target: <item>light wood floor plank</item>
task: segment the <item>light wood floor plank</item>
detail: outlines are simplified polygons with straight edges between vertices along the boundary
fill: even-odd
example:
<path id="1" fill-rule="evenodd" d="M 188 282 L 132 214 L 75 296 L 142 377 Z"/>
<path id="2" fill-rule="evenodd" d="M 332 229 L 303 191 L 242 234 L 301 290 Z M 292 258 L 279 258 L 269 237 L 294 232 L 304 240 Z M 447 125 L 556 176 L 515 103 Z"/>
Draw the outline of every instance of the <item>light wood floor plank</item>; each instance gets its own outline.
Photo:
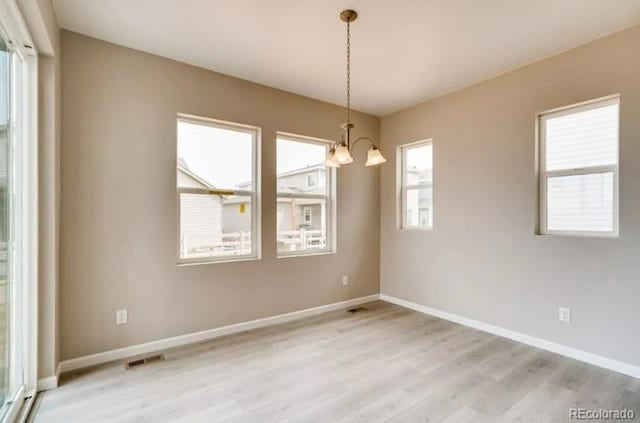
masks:
<path id="1" fill-rule="evenodd" d="M 495 421 L 498 423 L 522 422 L 520 423 L 544 423 L 556 421 L 569 416 L 567 409 L 561 406 L 574 394 L 574 392 L 550 382 L 543 382 L 525 396 L 513 406 L 501 415 Z"/>
<path id="2" fill-rule="evenodd" d="M 443 420 L 442 419 L 442 423 L 485 423 L 489 421 L 485 418 L 478 412 L 466 406 L 460 408 Z"/>
<path id="3" fill-rule="evenodd" d="M 471 407 L 485 416 L 490 419 L 496 419 L 515 404 L 517 402 L 540 384 L 558 368 L 561 357 L 546 351 L 538 351 L 531 359 L 525 362 L 522 366 L 518 366 L 501 379 L 496 382 L 475 401 L 471 405 Z"/>
<path id="4" fill-rule="evenodd" d="M 62 422 L 228 422 L 398 422 L 502 422 L 568 421 L 569 408 L 632 408 L 640 416 L 640 381 L 499 337 L 382 302 L 365 305 L 366 310 L 353 314 L 337 311 L 163 351 L 167 360 L 132 370 L 124 370 L 122 362 L 110 363 L 65 374 L 58 389 L 44 393 L 40 398 L 34 419 L 35 423 Z"/>

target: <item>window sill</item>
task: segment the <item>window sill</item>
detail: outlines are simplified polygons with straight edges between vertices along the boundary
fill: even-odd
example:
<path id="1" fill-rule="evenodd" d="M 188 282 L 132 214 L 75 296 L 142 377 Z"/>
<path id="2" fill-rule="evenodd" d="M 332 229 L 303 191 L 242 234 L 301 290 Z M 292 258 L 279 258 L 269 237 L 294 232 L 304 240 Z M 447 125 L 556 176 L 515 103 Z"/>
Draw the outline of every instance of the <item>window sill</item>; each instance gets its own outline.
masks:
<path id="1" fill-rule="evenodd" d="M 399 230 L 401 231 L 405 231 L 412 232 L 410 231 L 423 232 L 429 232 L 433 231 L 433 226 L 428 227 L 424 227 L 414 226 L 416 227 L 410 226 L 412 227 L 400 227 Z"/>
<path id="2" fill-rule="evenodd" d="M 291 258 L 308 257 L 317 256 L 330 255 L 337 254 L 335 253 L 337 252 L 328 250 L 329 251 L 322 251 L 307 253 L 282 254 L 277 255 L 276 259 L 286 259 Z"/>
<path id="3" fill-rule="evenodd" d="M 559 232 L 545 233 L 541 233 L 539 232 L 534 234 L 538 237 L 555 238 L 565 238 L 572 239 L 570 238 L 579 239 L 599 239 L 610 240 L 619 239 L 621 235 L 614 233 L 607 233 L 603 234 L 593 233 L 565 233 Z"/>
<path id="4" fill-rule="evenodd" d="M 195 260 L 193 261 L 178 261 L 176 264 L 177 267 L 185 267 L 203 265 L 217 264 L 230 263 L 243 262 L 256 261 L 261 260 L 261 257 L 253 256 L 249 257 L 243 257 L 232 259 Z"/>

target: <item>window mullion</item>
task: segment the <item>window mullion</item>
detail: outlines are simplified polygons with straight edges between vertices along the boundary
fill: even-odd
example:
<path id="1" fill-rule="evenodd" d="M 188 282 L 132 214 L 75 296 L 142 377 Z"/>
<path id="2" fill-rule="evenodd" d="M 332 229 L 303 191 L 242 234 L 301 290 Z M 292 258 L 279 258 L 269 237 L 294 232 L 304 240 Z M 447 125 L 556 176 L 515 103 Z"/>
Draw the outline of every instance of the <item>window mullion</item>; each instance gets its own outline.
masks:
<path id="1" fill-rule="evenodd" d="M 597 166 L 581 168 L 567 169 L 547 171 L 542 173 L 547 177 L 569 176 L 576 175 L 582 175 L 595 174 L 602 173 L 615 172 L 618 166 L 616 165 L 609 165 L 605 166 Z"/>
<path id="2" fill-rule="evenodd" d="M 421 189 L 433 187 L 431 183 L 421 183 L 419 184 L 414 184 L 405 186 L 406 189 Z"/>
<path id="3" fill-rule="evenodd" d="M 277 197 L 281 198 L 285 198 L 314 199 L 326 199 L 330 197 L 328 194 L 322 194 L 300 193 L 279 193 L 278 192 Z"/>

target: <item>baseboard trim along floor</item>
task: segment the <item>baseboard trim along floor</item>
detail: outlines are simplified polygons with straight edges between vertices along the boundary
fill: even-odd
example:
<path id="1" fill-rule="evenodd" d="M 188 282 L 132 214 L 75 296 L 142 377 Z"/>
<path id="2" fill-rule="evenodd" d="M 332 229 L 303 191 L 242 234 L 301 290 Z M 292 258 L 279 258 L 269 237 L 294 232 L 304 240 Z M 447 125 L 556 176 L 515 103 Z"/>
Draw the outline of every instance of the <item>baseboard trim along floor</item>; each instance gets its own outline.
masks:
<path id="1" fill-rule="evenodd" d="M 380 300 L 391 303 L 416 311 L 476 329 L 532 346 L 603 368 L 640 379 L 640 367 L 595 354 L 576 349 L 568 346 L 507 329 L 476 320 L 415 303 L 388 295 L 384 294 L 380 294 Z"/>
<path id="2" fill-rule="evenodd" d="M 58 387 L 59 378 L 61 373 L 62 363 L 59 363 L 56 369 L 55 375 L 48 377 L 38 379 L 37 384 L 37 391 L 39 392 L 53 389 Z"/>
<path id="3" fill-rule="evenodd" d="M 380 295 L 376 294 L 362 297 L 329 304 L 268 317 L 178 336 L 149 342 L 66 360 L 60 363 L 60 373 L 66 372 L 139 355 L 208 340 L 218 337 L 286 322 L 327 312 L 355 306 L 378 300 Z M 57 386 L 57 377 L 41 379 L 43 385 L 42 389 L 51 389 Z"/>
<path id="4" fill-rule="evenodd" d="M 121 421 L 232 422 L 445 422 L 530 422 L 569 422 L 573 409 L 618 410 L 627 417 L 640 409 L 640 385 L 636 379 L 499 336 L 383 301 L 364 304 L 163 351 L 167 359 L 126 371 L 121 360 L 64 375 L 61 388 L 42 393 L 34 411 L 36 423 L 76 423 Z"/>
<path id="5" fill-rule="evenodd" d="M 62 361 L 59 366 L 57 375 L 39 380 L 38 390 L 47 390 L 57 387 L 60 373 L 67 372 L 134 356 L 204 341 L 218 337 L 281 323 L 379 300 L 395 304 L 416 311 L 486 332 L 575 359 L 590 364 L 640 379 L 640 367 L 595 354 L 580 350 L 550 341 L 451 313 L 436 309 L 384 294 L 376 294 L 263 318 L 193 333 L 149 342 Z"/>

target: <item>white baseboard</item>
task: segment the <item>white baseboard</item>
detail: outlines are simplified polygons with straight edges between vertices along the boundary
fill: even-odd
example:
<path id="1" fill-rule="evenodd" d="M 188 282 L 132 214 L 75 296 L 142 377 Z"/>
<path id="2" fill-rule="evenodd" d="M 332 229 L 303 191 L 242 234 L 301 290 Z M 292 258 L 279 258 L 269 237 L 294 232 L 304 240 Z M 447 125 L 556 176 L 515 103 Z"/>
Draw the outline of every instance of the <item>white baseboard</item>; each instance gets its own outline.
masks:
<path id="1" fill-rule="evenodd" d="M 473 328 L 545 350 L 613 371 L 637 378 L 640 378 L 640 367 L 602 356 L 580 350 L 560 344 L 490 324 L 433 308 L 384 294 L 380 294 L 380 300 L 395 304 L 406 308 Z"/>
<path id="2" fill-rule="evenodd" d="M 37 387 L 37 391 L 45 391 L 53 389 L 57 387 L 58 385 L 58 378 L 55 376 L 51 376 L 49 377 L 43 378 L 38 380 Z"/>
<path id="3" fill-rule="evenodd" d="M 38 380 L 37 385 L 37 392 L 44 391 L 54 389 L 58 387 L 59 378 L 61 373 L 62 363 L 59 363 L 56 369 L 56 375 L 44 378 Z"/>
<path id="4" fill-rule="evenodd" d="M 230 325 L 193 333 L 159 340 L 117 349 L 63 361 L 58 366 L 56 375 L 38 380 L 38 391 L 57 388 L 60 374 L 65 372 L 122 359 L 129 357 L 207 340 L 222 336 L 291 321 L 327 312 L 355 306 L 380 299 L 406 308 L 447 320 L 542 349 L 633 377 L 640 378 L 640 367 L 543 339 L 426 306 L 384 294 L 372 295 L 264 318 Z"/>
<path id="5" fill-rule="evenodd" d="M 287 313 L 225 326 L 207 330 L 149 342 L 62 361 L 60 365 L 60 372 L 62 373 L 74 370 L 138 355 L 208 340 L 222 336 L 295 320 L 331 311 L 338 310 L 378 300 L 379 294 L 372 295 Z M 51 377 L 42 380 L 43 386 L 52 386 L 54 382 Z M 54 383 L 57 387 L 57 377 Z"/>

